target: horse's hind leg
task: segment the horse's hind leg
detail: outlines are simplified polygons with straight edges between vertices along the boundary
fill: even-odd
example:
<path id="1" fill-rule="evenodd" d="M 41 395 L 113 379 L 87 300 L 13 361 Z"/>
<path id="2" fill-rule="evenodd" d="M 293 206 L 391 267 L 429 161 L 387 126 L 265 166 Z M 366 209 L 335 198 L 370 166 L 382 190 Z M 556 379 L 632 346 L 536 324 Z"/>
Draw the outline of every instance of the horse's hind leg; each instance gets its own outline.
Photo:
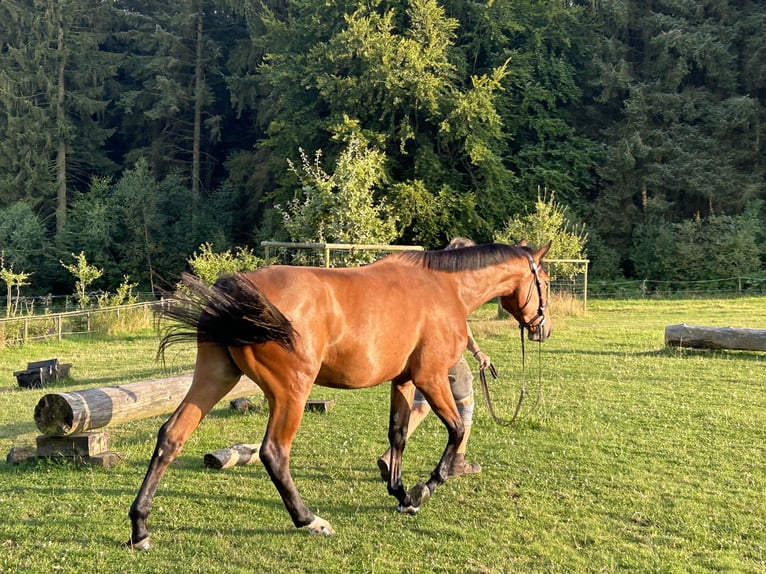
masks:
<path id="1" fill-rule="evenodd" d="M 328 536 L 335 533 L 329 522 L 313 514 L 303 501 L 297 489 L 290 472 L 290 453 L 292 443 L 301 422 L 309 391 L 294 394 L 289 392 L 283 387 L 270 386 L 267 384 L 264 390 L 269 402 L 270 414 L 266 432 L 260 450 L 260 458 L 279 494 L 295 526 L 299 528 L 306 527 L 309 533 Z"/>
<path id="2" fill-rule="evenodd" d="M 141 487 L 129 511 L 131 522 L 131 536 L 127 546 L 144 550 L 150 549 L 149 534 L 146 523 L 158 486 L 168 467 L 181 451 L 185 442 L 204 417 L 238 382 L 241 373 L 231 361 L 227 349 L 210 344 L 200 344 L 192 384 L 184 399 L 158 433 L 157 444 Z"/>

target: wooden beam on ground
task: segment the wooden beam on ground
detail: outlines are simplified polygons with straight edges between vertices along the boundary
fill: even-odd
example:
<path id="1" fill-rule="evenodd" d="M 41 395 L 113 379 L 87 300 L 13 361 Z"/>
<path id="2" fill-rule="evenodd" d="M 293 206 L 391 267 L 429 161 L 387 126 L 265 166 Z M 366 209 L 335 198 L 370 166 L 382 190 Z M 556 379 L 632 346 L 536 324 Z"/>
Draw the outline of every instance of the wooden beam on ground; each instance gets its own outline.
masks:
<path id="1" fill-rule="evenodd" d="M 34 410 L 34 420 L 39 430 L 44 434 L 50 436 L 63 436 L 172 412 L 185 396 L 191 384 L 192 374 L 185 374 L 172 377 L 141 381 L 122 385 L 59 393 L 47 394 L 41 398 Z M 260 388 L 244 376 L 237 385 L 223 400 L 229 400 L 261 393 Z"/>
<path id="2" fill-rule="evenodd" d="M 665 345 L 671 347 L 686 347 L 691 348 L 766 351 L 766 330 L 760 329 L 750 329 L 727 327 L 709 327 L 684 324 L 666 326 L 665 333 Z"/>

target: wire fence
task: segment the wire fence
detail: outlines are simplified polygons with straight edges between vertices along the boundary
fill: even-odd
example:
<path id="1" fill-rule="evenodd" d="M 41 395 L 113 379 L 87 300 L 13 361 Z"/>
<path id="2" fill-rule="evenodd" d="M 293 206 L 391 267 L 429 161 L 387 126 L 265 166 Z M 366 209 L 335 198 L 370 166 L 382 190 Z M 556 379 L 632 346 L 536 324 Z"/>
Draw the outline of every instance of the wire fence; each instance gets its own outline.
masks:
<path id="1" fill-rule="evenodd" d="M 648 299 L 730 297 L 751 296 L 761 296 L 766 294 L 766 277 L 739 276 L 735 277 L 705 280 L 677 280 L 669 281 L 651 280 L 591 281 L 590 288 L 590 296 L 599 299 Z"/>
<path id="2" fill-rule="evenodd" d="M 0 348 L 36 341 L 51 339 L 60 341 L 66 336 L 98 333 L 105 334 L 117 331 L 128 331 L 150 325 L 153 319 L 152 308 L 155 302 L 141 302 L 117 307 L 90 309 L 57 313 L 49 313 L 11 317 L 0 319 Z"/>
<path id="3" fill-rule="evenodd" d="M 19 296 L 12 296 L 9 302 L 8 296 L 0 296 L 0 312 L 4 309 L 12 309 L 15 316 L 24 315 L 36 315 L 50 313 L 61 313 L 81 311 L 77 296 L 73 295 L 61 295 L 45 294 L 47 295 Z M 133 294 L 138 302 L 150 302 L 156 299 L 156 294 L 151 292 L 138 292 Z M 92 291 L 87 293 L 90 300 L 97 301 L 102 297 L 114 294 L 103 291 Z"/>

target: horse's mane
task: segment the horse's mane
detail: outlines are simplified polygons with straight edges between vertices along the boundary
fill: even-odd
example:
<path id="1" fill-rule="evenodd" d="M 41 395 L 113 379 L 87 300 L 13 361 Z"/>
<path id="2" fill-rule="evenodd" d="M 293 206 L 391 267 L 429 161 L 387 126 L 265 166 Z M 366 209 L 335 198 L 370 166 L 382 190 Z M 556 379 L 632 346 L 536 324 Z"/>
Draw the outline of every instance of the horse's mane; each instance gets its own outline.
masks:
<path id="1" fill-rule="evenodd" d="M 534 252 L 530 247 L 514 246 L 497 243 L 471 246 L 462 248 L 433 251 L 407 251 L 400 254 L 401 258 L 409 263 L 420 265 L 428 269 L 439 271 L 454 272 L 479 269 L 498 264 L 513 258 L 529 258 Z"/>

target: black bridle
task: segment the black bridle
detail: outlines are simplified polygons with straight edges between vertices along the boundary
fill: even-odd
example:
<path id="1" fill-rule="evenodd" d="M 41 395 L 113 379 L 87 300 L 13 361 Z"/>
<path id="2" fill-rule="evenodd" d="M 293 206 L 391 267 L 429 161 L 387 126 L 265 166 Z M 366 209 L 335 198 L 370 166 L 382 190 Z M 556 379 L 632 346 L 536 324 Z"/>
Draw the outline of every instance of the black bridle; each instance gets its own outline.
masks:
<path id="1" fill-rule="evenodd" d="M 538 267 L 533 258 L 528 255 L 531 270 L 533 274 L 538 295 L 538 309 L 536 315 L 526 322 L 518 319 L 520 330 L 520 335 L 522 354 L 522 384 L 519 397 L 512 418 L 509 420 L 502 419 L 497 416 L 494 410 L 490 396 L 486 378 L 485 367 L 480 367 L 479 375 L 483 393 L 490 414 L 495 422 L 500 425 L 507 426 L 511 424 L 517 419 L 521 406 L 524 397 L 527 393 L 526 386 L 525 349 L 524 330 L 542 329 L 545 322 L 545 316 L 544 314 L 546 307 L 542 292 L 542 283 L 539 277 Z M 497 371 L 494 365 L 490 363 L 488 367 L 493 378 L 495 381 L 498 377 Z M 523 308 L 529 302 L 529 297 Z M 539 324 L 535 325 L 539 318 Z M 539 346 L 543 341 L 539 341 Z"/>
<path id="2" fill-rule="evenodd" d="M 520 328 L 522 332 L 522 340 L 523 338 L 523 331 L 525 328 L 531 332 L 535 327 L 535 322 L 540 319 L 539 323 L 536 327 L 537 329 L 541 329 L 545 322 L 544 312 L 546 307 L 542 292 L 542 283 L 539 276 L 539 269 L 537 264 L 529 254 L 528 258 L 531 270 L 533 274 L 538 295 L 538 309 L 536 315 L 526 322 L 519 320 Z"/>

